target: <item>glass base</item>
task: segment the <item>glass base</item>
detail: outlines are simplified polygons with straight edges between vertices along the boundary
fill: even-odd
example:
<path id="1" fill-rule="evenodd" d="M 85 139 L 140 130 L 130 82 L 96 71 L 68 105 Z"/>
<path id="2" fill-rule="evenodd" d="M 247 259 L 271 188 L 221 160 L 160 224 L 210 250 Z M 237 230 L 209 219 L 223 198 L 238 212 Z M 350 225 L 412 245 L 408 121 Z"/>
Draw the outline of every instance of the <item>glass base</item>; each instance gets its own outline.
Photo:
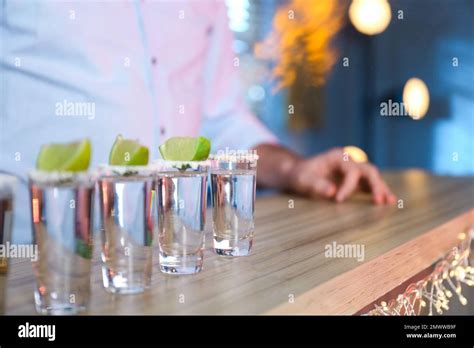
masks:
<path id="1" fill-rule="evenodd" d="M 134 281 L 129 279 L 121 274 L 116 274 L 106 267 L 102 267 L 103 285 L 104 288 L 107 292 L 115 294 L 134 294 L 143 293 L 149 286 L 149 284 L 144 284 L 143 280 L 139 281 Z M 143 276 L 137 278 L 143 279 Z"/>
<path id="2" fill-rule="evenodd" d="M 231 257 L 235 257 L 246 256 L 250 255 L 253 244 L 253 237 L 247 239 L 239 240 L 236 244 L 234 241 L 224 240 L 218 240 L 214 237 L 214 249 L 216 253 L 221 256 Z"/>
<path id="3" fill-rule="evenodd" d="M 46 302 L 38 292 L 39 291 L 35 291 L 34 295 L 35 299 L 35 308 L 38 314 L 47 315 L 74 315 L 86 311 L 87 307 L 85 304 L 66 303 L 58 301 L 50 300 L 49 306 L 44 302 Z"/>
<path id="4" fill-rule="evenodd" d="M 192 274 L 200 272 L 202 270 L 203 262 L 203 252 L 196 254 L 192 255 L 178 256 L 173 256 L 160 253 L 160 268 L 161 272 L 168 274 Z"/>

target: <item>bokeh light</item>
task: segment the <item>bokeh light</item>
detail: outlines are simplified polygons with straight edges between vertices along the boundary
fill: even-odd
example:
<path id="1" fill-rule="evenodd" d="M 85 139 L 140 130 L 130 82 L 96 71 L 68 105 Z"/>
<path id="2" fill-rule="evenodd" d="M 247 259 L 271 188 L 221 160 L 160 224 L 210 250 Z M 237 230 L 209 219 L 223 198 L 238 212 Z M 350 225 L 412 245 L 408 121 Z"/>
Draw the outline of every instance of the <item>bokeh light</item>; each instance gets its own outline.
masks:
<path id="1" fill-rule="evenodd" d="M 368 162 L 368 157 L 366 153 L 360 148 L 355 146 L 345 146 L 343 150 L 345 154 L 346 152 L 350 158 L 355 162 L 359 163 L 363 163 Z"/>
<path id="2" fill-rule="evenodd" d="M 246 32 L 249 28 L 249 16 L 250 18 L 249 10 L 250 4 L 248 0 L 226 0 L 226 4 L 228 9 L 229 23 L 229 27 L 232 31 L 237 32 Z"/>
<path id="3" fill-rule="evenodd" d="M 421 79 L 417 78 L 410 78 L 406 83 L 403 90 L 403 101 L 405 109 L 412 118 L 416 120 L 420 119 L 425 116 L 428 110 L 429 106 L 430 99 L 428 87 L 426 85 Z"/>
<path id="4" fill-rule="evenodd" d="M 363 34 L 372 35 L 378 34 L 384 31 L 390 23 L 391 17 L 391 11 L 390 4 L 385 0 L 353 0 L 349 9 L 349 18 L 356 29 Z"/>

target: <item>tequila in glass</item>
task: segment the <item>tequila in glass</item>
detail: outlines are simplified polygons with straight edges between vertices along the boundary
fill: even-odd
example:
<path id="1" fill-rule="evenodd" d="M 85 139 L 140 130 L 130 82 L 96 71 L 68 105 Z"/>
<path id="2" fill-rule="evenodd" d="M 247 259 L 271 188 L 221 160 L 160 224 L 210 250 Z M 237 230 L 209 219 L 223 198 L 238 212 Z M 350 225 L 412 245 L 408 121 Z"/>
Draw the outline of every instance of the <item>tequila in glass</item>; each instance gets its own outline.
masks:
<path id="1" fill-rule="evenodd" d="M 148 167 L 134 166 L 106 166 L 101 169 L 98 182 L 101 204 L 102 259 L 103 263 L 102 271 L 104 288 L 111 293 L 130 294 L 139 293 L 145 291 L 151 283 L 152 264 L 152 246 L 154 223 L 155 195 L 155 180 L 152 172 Z"/>
<path id="2" fill-rule="evenodd" d="M 4 252 L 6 249 L 11 240 L 13 213 L 13 195 L 14 187 L 16 183 L 16 179 L 12 176 L 0 174 L 0 243 L 3 247 Z M 0 314 L 4 314 L 5 308 L 6 282 L 8 267 L 8 261 L 6 255 L 2 253 L 0 256 Z"/>
<path id="3" fill-rule="evenodd" d="M 159 258 L 161 272 L 175 274 L 192 274 L 202 270 L 205 235 L 206 202 L 207 196 L 207 181 L 209 165 L 207 161 L 199 162 L 184 162 L 158 161 L 159 170 L 157 180 L 158 206 L 159 236 Z"/>
<path id="4" fill-rule="evenodd" d="M 211 157 L 211 190 L 213 214 L 213 238 L 214 250 L 218 255 L 227 256 L 245 256 L 250 254 L 252 248 L 254 235 L 254 217 L 256 182 L 256 168 L 258 156 L 255 154 L 232 155 L 215 155 Z"/>
<path id="5" fill-rule="evenodd" d="M 78 173 L 50 173 L 38 171 L 33 171 L 29 177 L 30 200 L 32 216 L 33 240 L 38 246 L 38 258 L 33 264 L 33 269 L 36 277 L 35 302 L 36 310 L 42 314 L 74 314 L 87 308 L 90 295 L 90 283 L 92 248 L 92 223 L 91 218 L 93 211 L 94 182 L 90 174 L 84 172 Z"/>

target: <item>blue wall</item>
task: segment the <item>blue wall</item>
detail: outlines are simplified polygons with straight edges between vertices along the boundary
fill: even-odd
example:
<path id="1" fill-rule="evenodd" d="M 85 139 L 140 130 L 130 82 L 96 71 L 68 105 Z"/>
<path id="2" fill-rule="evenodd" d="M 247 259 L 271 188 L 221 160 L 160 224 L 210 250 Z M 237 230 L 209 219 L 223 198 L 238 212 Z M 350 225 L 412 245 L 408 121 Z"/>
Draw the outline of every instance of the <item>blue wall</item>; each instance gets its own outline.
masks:
<path id="1" fill-rule="evenodd" d="M 289 131 L 287 127 L 287 105 L 285 91 L 271 96 L 269 85 L 266 101 L 259 114 L 268 125 L 290 147 L 303 154 L 310 155 L 333 146 L 356 145 L 365 149 L 373 162 L 385 169 L 421 168 L 441 174 L 466 175 L 474 174 L 474 28 L 472 19 L 474 15 L 474 0 L 390 0 L 392 11 L 392 20 L 388 28 L 380 35 L 369 37 L 359 33 L 348 23 L 338 36 L 335 43 L 339 50 L 341 59 L 334 68 L 325 87 L 324 125 L 319 129 L 309 129 L 302 132 Z M 431 101 L 428 113 L 423 119 L 415 121 L 408 117 L 380 117 L 380 102 L 389 99 L 400 98 L 404 84 L 411 77 L 420 77 L 429 87 Z M 350 57 L 350 67 L 343 67 L 342 57 Z M 403 10 L 404 19 L 397 19 L 398 10 Z M 458 67 L 453 67 L 453 57 L 458 57 Z"/>

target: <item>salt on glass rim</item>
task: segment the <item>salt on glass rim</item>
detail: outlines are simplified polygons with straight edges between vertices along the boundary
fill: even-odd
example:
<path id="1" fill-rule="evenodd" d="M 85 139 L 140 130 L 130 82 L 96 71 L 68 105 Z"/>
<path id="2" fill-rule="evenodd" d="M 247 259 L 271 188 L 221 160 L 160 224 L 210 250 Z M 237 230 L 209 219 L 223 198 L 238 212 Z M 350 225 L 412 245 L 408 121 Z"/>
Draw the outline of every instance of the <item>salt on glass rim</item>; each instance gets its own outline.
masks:
<path id="1" fill-rule="evenodd" d="M 49 184 L 69 182 L 77 182 L 75 181 L 84 182 L 92 182 L 95 176 L 93 171 L 83 171 L 79 172 L 65 171 L 52 171 L 52 172 L 37 170 L 33 170 L 28 173 L 29 179 L 36 183 L 45 184 Z"/>
<path id="2" fill-rule="evenodd" d="M 156 170 L 162 170 L 168 168 L 172 168 L 187 167 L 194 170 L 198 170 L 200 166 L 201 167 L 208 167 L 210 166 L 210 162 L 209 160 L 199 161 L 173 161 L 161 159 L 160 159 L 153 161 L 153 165 Z"/>
<path id="3" fill-rule="evenodd" d="M 12 195 L 15 187 L 18 181 L 18 180 L 15 176 L 7 174 L 0 174 L 0 195 L 4 195 L 4 194 L 8 195 Z"/>
<path id="4" fill-rule="evenodd" d="M 209 155 L 209 159 L 212 161 L 231 162 L 243 162 L 241 163 L 250 162 L 256 162 L 259 158 L 259 157 L 256 153 L 248 152 L 246 153 L 221 153 L 213 154 Z"/>
<path id="5" fill-rule="evenodd" d="M 129 166 L 112 165 L 104 164 L 100 164 L 97 169 L 98 176 L 106 174 L 121 175 L 126 175 L 132 173 L 139 175 L 153 175 L 156 170 L 153 166 L 149 165 Z"/>

